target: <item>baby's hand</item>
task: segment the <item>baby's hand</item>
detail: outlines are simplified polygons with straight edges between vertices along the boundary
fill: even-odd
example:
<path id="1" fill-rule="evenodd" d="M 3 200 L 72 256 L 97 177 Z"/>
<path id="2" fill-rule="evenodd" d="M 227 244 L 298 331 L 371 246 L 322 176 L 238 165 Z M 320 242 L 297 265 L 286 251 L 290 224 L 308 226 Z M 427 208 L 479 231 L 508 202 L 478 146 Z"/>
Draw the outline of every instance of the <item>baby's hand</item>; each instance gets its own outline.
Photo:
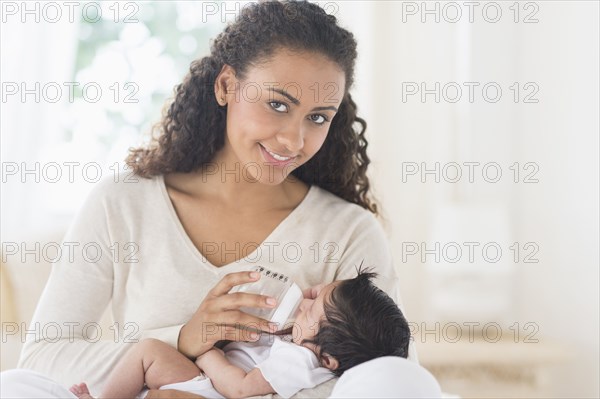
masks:
<path id="1" fill-rule="evenodd" d="M 93 399 L 86 384 L 84 383 L 80 383 L 82 384 L 76 384 L 72 386 L 69 390 L 74 394 L 80 399 Z"/>

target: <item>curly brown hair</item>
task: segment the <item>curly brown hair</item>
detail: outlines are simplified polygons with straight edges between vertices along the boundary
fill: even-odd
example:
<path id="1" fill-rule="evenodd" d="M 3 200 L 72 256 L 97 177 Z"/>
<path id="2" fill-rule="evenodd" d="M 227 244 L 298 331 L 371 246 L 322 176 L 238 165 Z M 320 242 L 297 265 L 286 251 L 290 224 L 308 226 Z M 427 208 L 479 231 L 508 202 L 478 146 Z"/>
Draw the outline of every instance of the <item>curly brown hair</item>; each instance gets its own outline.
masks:
<path id="1" fill-rule="evenodd" d="M 366 173 L 370 160 L 366 152 L 368 143 L 365 137 L 366 121 L 357 116 L 357 108 L 349 92 L 353 84 L 357 44 L 352 33 L 338 26 L 336 17 L 328 14 L 319 5 L 305 1 L 272 0 L 249 4 L 244 7 L 234 22 L 229 24 L 211 43 L 210 55 L 193 61 L 187 74 L 182 83 L 176 86 L 173 100 L 163 113 L 162 120 L 153 127 L 152 139 L 149 145 L 138 148 L 130 148 L 125 162 L 140 176 L 148 178 L 164 173 L 196 171 L 212 160 L 215 153 L 224 146 L 225 126 L 227 107 L 220 107 L 215 98 L 214 83 L 224 64 L 230 65 L 242 81 L 249 67 L 267 60 L 280 48 L 322 54 L 336 63 L 345 72 L 346 82 L 343 99 L 333 120 L 326 138 L 321 148 L 309 161 L 292 171 L 291 175 L 310 185 L 314 184 L 350 202 L 357 204 L 374 213 L 378 213 L 377 204 L 369 196 L 370 183 Z M 355 123 L 360 126 L 355 131 Z"/>

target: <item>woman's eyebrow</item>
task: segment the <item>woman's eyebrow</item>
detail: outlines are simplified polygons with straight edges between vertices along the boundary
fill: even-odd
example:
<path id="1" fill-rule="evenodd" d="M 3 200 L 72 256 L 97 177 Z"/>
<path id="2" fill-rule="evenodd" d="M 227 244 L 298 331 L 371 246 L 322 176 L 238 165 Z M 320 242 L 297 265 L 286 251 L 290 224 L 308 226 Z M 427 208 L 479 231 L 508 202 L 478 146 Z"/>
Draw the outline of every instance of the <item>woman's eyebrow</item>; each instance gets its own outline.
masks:
<path id="1" fill-rule="evenodd" d="M 270 87 L 269 86 L 269 90 L 272 91 L 276 92 L 284 96 L 290 100 L 293 104 L 298 105 L 300 104 L 300 101 L 285 91 L 286 90 Z M 338 110 L 339 109 L 333 106 L 319 106 L 321 107 L 316 107 L 312 109 L 312 111 L 331 110 L 337 112 Z"/>

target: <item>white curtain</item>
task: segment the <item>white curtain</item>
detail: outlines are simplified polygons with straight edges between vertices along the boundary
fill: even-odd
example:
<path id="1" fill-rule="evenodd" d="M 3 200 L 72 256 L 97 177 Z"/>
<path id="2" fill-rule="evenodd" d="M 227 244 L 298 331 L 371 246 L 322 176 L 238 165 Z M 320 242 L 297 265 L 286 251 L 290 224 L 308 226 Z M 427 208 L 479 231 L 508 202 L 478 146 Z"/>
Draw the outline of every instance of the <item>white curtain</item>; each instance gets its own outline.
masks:
<path id="1" fill-rule="evenodd" d="M 4 15 L 1 38 L 2 56 L 1 62 L 2 76 L 2 116 L 1 120 L 2 190 L 1 197 L 2 241 L 19 239 L 32 232 L 54 228 L 52 224 L 66 222 L 49 214 L 47 205 L 52 199 L 47 194 L 50 186 L 41 179 L 38 184 L 35 179 L 42 174 L 43 162 L 53 161 L 61 163 L 61 159 L 53 159 L 53 154 L 44 153 L 44 149 L 61 138 L 64 133 L 59 119 L 69 101 L 68 88 L 64 84 L 73 80 L 73 72 L 78 41 L 78 17 L 71 22 L 66 16 L 54 23 L 41 19 L 39 23 L 35 22 L 34 16 L 25 14 L 26 20 L 22 22 L 20 13 L 13 15 Z M 62 87 L 61 100 L 55 103 L 56 93 L 52 87 Z M 41 172 L 22 175 L 23 169 L 35 170 L 37 161 Z M 24 95 L 23 88 L 37 93 Z M 10 95 L 16 86 L 18 93 Z M 40 95 L 39 102 L 35 99 L 36 94 Z"/>

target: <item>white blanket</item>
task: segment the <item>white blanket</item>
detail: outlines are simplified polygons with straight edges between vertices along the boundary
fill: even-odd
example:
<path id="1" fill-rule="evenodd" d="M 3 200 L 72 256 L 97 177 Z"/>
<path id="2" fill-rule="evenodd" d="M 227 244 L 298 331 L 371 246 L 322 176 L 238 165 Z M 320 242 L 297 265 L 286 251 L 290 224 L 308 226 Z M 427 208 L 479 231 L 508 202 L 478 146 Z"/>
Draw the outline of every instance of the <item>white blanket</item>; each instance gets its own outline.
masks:
<path id="1" fill-rule="evenodd" d="M 330 398 L 442 398 L 441 388 L 431 373 L 417 363 L 398 357 L 387 356 L 375 359 L 356 366 L 348 370 L 340 377 L 333 390 Z"/>

